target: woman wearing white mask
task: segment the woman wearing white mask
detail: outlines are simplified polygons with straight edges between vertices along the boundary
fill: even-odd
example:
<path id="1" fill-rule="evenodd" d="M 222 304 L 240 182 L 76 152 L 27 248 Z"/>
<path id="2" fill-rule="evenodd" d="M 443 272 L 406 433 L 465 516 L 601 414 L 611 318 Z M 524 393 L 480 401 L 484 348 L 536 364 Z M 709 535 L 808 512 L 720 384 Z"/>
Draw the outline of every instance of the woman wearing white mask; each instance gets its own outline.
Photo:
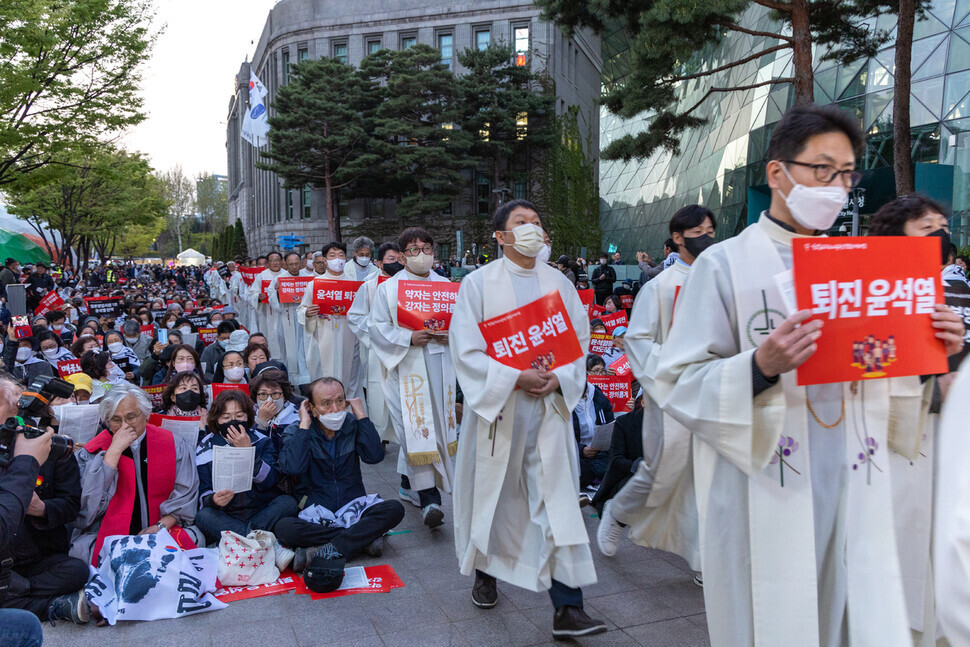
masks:
<path id="1" fill-rule="evenodd" d="M 53 332 L 42 332 L 37 337 L 37 339 L 41 354 L 44 360 L 51 364 L 54 369 L 56 375 L 58 362 L 77 359 L 68 349 L 63 346 L 62 341 L 59 335 Z"/>
<path id="2" fill-rule="evenodd" d="M 44 375 L 53 377 L 57 374 L 56 370 L 47 362 L 37 357 L 36 352 L 39 347 L 36 338 L 28 337 L 17 340 L 18 347 L 15 356 L 11 372 L 15 378 L 28 385 L 37 377 Z"/>
<path id="3" fill-rule="evenodd" d="M 277 452 L 282 447 L 283 433 L 287 426 L 299 420 L 299 407 L 304 399 L 295 395 L 292 386 L 282 371 L 275 369 L 264 370 L 250 385 L 250 393 L 256 407 L 256 428 L 262 433 L 270 437 Z"/>
<path id="4" fill-rule="evenodd" d="M 244 357 L 242 353 L 235 351 L 228 351 L 223 355 L 222 359 L 215 372 L 213 381 L 214 383 L 235 384 L 246 384 L 246 367 Z"/>
<path id="5" fill-rule="evenodd" d="M 125 345 L 124 335 L 120 332 L 116 331 L 110 331 L 104 337 L 104 349 L 111 353 L 112 360 L 125 373 L 125 379 L 130 382 L 137 385 L 140 383 L 139 376 L 140 361 L 135 353 L 132 349 Z"/>

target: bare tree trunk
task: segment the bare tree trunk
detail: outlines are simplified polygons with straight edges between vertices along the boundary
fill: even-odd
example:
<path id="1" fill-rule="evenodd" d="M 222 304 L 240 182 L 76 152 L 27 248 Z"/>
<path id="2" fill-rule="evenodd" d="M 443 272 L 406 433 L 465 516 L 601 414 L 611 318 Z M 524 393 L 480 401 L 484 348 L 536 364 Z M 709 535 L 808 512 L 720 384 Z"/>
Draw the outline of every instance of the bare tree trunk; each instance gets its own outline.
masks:
<path id="1" fill-rule="evenodd" d="M 896 192 L 899 196 L 911 194 L 915 191 L 914 165 L 912 161 L 910 115 L 911 70 L 912 48 L 915 19 L 915 0 L 899 0 L 895 57 L 893 121 L 893 137 L 894 172 L 896 187 Z"/>
<path id="2" fill-rule="evenodd" d="M 795 94 L 794 105 L 804 105 L 812 103 L 814 99 L 812 56 L 812 37 L 810 27 L 808 0 L 792 0 L 790 4 L 793 44 L 793 71 Z"/>
<path id="3" fill-rule="evenodd" d="M 336 204 L 338 191 L 333 186 L 333 179 L 330 170 L 329 163 L 325 163 L 324 170 L 326 201 L 328 225 L 334 241 L 338 242 L 342 242 L 342 237 L 340 229 L 338 205 Z"/>

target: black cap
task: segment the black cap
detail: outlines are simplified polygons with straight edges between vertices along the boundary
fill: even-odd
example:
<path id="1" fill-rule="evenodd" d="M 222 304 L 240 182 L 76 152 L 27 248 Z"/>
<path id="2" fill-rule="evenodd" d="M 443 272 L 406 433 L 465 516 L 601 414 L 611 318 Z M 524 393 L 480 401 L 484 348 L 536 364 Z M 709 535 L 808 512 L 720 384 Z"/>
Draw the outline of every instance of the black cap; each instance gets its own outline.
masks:
<path id="1" fill-rule="evenodd" d="M 569 259 L 567 255 L 563 254 L 558 258 L 557 263 L 561 265 L 567 265 L 569 261 Z"/>
<path id="2" fill-rule="evenodd" d="M 35 265 L 39 267 L 44 267 L 48 270 L 50 268 L 49 264 L 42 260 L 38 261 Z"/>
<path id="3" fill-rule="evenodd" d="M 8 257 L 5 261 L 4 265 L 7 266 L 19 262 L 15 259 L 10 257 Z"/>
<path id="4" fill-rule="evenodd" d="M 319 555 L 312 558 L 304 572 L 304 583 L 309 590 L 318 593 L 329 593 L 339 588 L 344 577 L 346 560 L 339 553 L 331 552 L 329 556 Z"/>

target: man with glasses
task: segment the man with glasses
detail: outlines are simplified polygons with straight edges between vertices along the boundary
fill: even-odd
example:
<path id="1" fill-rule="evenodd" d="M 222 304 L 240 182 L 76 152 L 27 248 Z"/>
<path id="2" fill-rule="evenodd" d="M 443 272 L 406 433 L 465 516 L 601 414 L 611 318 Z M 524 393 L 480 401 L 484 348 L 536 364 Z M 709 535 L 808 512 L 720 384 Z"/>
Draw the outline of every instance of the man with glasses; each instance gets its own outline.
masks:
<path id="1" fill-rule="evenodd" d="M 769 210 L 740 234 L 710 248 L 695 262 L 674 307 L 673 324 L 659 356 L 653 394 L 661 409 L 693 433 L 693 463 L 707 616 L 712 646 L 757 645 L 911 645 L 894 531 L 888 449 L 889 410 L 899 405 L 889 391 L 889 380 L 798 386 L 794 371 L 815 352 L 817 339 L 826 334 L 819 319 L 807 323 L 811 309 L 788 315 L 776 278 L 792 268 L 793 239 L 822 236 L 833 226 L 850 190 L 859 180 L 855 155 L 865 142 L 854 117 L 834 106 L 804 105 L 790 109 L 774 128 L 768 148 L 766 175 L 772 192 Z M 858 468 L 859 456 L 872 461 L 873 469 Z M 945 315 L 932 314 L 938 325 Z"/>
<path id="2" fill-rule="evenodd" d="M 407 454 L 407 476 L 402 476 L 401 497 L 421 506 L 425 525 L 433 529 L 443 524 L 444 513 L 441 508 L 441 490 L 451 493 L 454 471 L 454 455 L 457 451 L 456 418 L 455 412 L 456 378 L 448 348 L 448 332 L 436 333 L 426 329 L 412 330 L 398 324 L 400 281 L 423 282 L 449 282 L 432 271 L 435 243 L 429 232 L 420 228 L 408 228 L 399 236 L 398 244 L 403 253 L 405 268 L 378 286 L 371 314 L 370 337 L 372 347 L 386 370 L 385 400 L 401 450 Z"/>
<path id="3" fill-rule="evenodd" d="M 76 454 L 81 473 L 81 509 L 76 521 L 70 554 L 97 567 L 101 547 L 106 537 L 114 535 L 148 535 L 180 525 L 197 545 L 204 545 L 203 535 L 192 525 L 198 505 L 199 479 L 194 460 L 195 448 L 181 437 L 147 423 L 152 404 L 142 389 L 123 383 L 112 388 L 99 403 L 99 414 L 108 427 Z"/>

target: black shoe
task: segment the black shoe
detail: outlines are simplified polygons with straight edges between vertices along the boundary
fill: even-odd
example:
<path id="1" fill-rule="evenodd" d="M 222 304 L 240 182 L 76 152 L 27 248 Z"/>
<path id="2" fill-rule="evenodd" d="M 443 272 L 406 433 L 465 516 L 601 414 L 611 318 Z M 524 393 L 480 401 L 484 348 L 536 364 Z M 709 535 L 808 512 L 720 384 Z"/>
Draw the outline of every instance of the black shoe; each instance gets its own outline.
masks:
<path id="1" fill-rule="evenodd" d="M 76 624 L 87 624 L 90 619 L 90 613 L 88 604 L 83 589 L 75 593 L 63 595 L 53 599 L 48 610 L 48 614 L 52 627 L 59 620 L 68 620 Z"/>
<path id="2" fill-rule="evenodd" d="M 497 591 L 496 578 L 488 575 L 476 573 L 476 578 L 472 593 L 472 600 L 474 605 L 479 608 L 486 609 L 490 609 L 496 606 L 498 600 Z"/>
<path id="3" fill-rule="evenodd" d="M 384 536 L 380 536 L 363 549 L 364 554 L 370 557 L 380 557 L 383 555 L 384 545 Z"/>
<path id="4" fill-rule="evenodd" d="M 560 640 L 602 633 L 607 631 L 607 626 L 603 621 L 591 619 L 582 608 L 570 606 L 563 606 L 555 611 L 553 626 L 553 636 L 556 640 Z"/>
<path id="5" fill-rule="evenodd" d="M 433 529 L 442 525 L 444 517 L 444 514 L 439 504 L 431 503 L 423 508 L 423 520 L 425 525 L 430 528 Z"/>
<path id="6" fill-rule="evenodd" d="M 312 559 L 323 550 L 323 546 L 315 546 L 317 547 L 296 548 L 292 563 L 292 571 L 299 573 L 304 571 Z"/>

